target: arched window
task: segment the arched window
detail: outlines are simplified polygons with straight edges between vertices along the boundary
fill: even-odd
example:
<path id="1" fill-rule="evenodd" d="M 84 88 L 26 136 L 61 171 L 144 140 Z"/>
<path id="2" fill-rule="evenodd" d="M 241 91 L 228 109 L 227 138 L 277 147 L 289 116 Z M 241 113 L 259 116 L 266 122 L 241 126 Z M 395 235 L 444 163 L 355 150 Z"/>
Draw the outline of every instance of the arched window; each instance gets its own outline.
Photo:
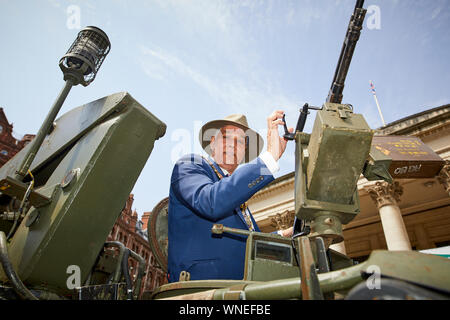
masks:
<path id="1" fill-rule="evenodd" d="M 6 150 L 2 150 L 1 149 L 0 154 L 7 156 L 8 155 L 8 151 Z"/>

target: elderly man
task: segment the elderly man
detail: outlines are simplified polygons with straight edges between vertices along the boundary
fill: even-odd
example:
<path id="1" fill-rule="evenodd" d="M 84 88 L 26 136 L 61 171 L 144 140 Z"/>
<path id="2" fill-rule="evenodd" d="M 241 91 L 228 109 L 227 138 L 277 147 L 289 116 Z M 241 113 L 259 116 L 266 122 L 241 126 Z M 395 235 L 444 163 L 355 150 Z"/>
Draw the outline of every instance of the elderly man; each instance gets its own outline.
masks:
<path id="1" fill-rule="evenodd" d="M 282 119 L 284 112 L 277 109 L 267 119 L 268 132 L 267 137 L 267 151 L 261 153 L 264 142 L 258 133 L 248 127 L 246 116 L 237 114 L 229 116 L 222 120 L 216 120 L 206 123 L 200 131 L 200 142 L 205 151 L 211 156 L 207 158 L 193 154 L 182 157 L 175 165 L 172 173 L 169 197 L 169 222 L 168 275 L 170 282 L 178 281 L 180 272 L 189 271 L 191 280 L 212 279 L 243 279 L 246 237 L 232 234 L 214 235 L 211 231 L 213 224 L 218 223 L 228 227 L 260 231 L 246 204 L 252 195 L 274 180 L 273 174 L 280 169 L 277 162 L 285 150 L 287 141 L 279 136 L 278 126 L 284 124 Z M 278 232 L 284 236 L 289 236 L 293 233 L 292 228 Z"/>

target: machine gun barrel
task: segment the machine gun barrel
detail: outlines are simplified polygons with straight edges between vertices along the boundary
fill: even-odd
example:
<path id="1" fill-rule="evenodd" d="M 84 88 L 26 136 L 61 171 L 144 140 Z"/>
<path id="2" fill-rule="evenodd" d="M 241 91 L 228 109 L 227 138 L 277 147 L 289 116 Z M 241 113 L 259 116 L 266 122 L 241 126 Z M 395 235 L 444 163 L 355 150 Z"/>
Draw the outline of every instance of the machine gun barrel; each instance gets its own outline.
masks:
<path id="1" fill-rule="evenodd" d="M 335 72 L 331 87 L 327 98 L 327 102 L 336 103 L 342 103 L 344 85 L 356 44 L 359 39 L 366 12 L 366 9 L 363 8 L 364 0 L 357 0 L 354 11 L 350 20 L 345 38 Z"/>

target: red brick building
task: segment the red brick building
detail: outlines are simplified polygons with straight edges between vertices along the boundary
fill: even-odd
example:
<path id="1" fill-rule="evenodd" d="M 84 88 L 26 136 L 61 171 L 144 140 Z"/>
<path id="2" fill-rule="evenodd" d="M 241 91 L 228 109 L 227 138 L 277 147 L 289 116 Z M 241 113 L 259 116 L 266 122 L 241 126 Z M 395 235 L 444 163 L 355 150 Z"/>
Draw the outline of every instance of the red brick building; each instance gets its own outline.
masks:
<path id="1" fill-rule="evenodd" d="M 3 108 L 0 108 L 0 167 L 2 166 L 18 152 L 28 143 L 33 139 L 35 135 L 28 134 L 24 136 L 20 141 L 12 136 L 13 130 L 13 124 L 9 123 L 4 112 Z"/>
<path id="2" fill-rule="evenodd" d="M 133 194 L 130 194 L 128 199 L 120 215 L 112 229 L 106 241 L 117 241 L 122 242 L 125 246 L 138 254 L 145 259 L 147 263 L 146 267 L 146 271 L 142 281 L 141 293 L 151 291 L 163 284 L 167 282 L 166 275 L 158 265 L 156 260 L 153 255 L 148 241 L 147 230 L 147 222 L 152 212 L 146 212 L 143 214 L 142 221 L 138 220 L 138 215 L 136 211 L 131 209 L 134 199 Z M 137 262 L 131 260 L 130 274 L 133 280 L 137 273 Z"/>

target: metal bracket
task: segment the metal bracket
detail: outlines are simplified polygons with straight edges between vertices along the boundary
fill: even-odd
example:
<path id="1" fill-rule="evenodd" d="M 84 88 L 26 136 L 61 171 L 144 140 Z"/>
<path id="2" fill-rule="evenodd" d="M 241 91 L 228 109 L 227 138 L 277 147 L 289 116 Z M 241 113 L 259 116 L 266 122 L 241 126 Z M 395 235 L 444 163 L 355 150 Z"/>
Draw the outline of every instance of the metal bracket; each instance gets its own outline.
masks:
<path id="1" fill-rule="evenodd" d="M 320 285 L 316 271 L 316 268 L 309 238 L 304 236 L 298 238 L 298 244 L 300 256 L 301 276 L 301 284 L 302 300 L 324 300 L 324 298 Z"/>
<path id="2" fill-rule="evenodd" d="M 246 284 L 239 284 L 229 288 L 224 294 L 223 298 L 225 299 L 223 300 L 245 300 L 245 293 L 244 288 L 248 285 Z"/>
<path id="3" fill-rule="evenodd" d="M 4 179 L 0 180 L 0 192 L 7 195 L 11 197 L 16 197 L 19 199 L 23 198 L 28 188 L 27 184 L 18 180 L 8 176 Z M 45 196 L 40 193 L 35 191 L 31 191 L 29 198 L 31 205 L 37 208 L 49 204 L 51 201 L 51 199 Z"/>

